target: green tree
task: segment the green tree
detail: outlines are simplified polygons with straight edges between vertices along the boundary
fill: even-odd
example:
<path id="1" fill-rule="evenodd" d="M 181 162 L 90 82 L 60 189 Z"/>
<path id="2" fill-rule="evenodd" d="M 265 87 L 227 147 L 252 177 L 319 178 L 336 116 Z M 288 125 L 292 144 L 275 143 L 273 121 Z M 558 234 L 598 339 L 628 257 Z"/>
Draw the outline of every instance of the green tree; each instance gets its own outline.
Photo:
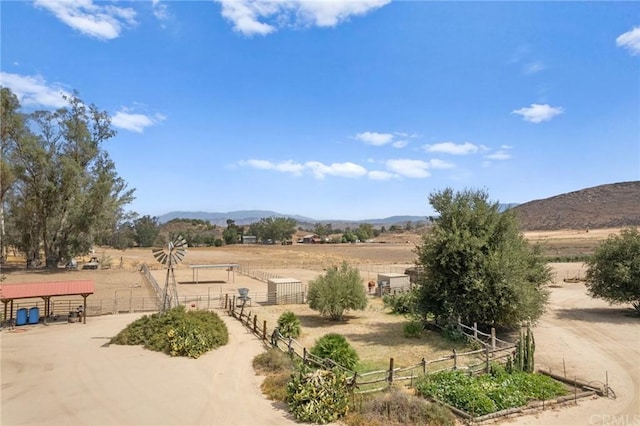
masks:
<path id="1" fill-rule="evenodd" d="M 25 125 L 25 119 L 24 115 L 20 113 L 20 104 L 17 97 L 7 88 L 0 88 L 1 93 L 0 112 L 0 258 L 6 258 L 8 251 L 7 236 L 5 226 L 5 215 L 4 208 L 7 195 L 9 195 L 16 178 L 12 167 L 9 162 L 12 152 L 18 145 L 20 139 L 31 135 L 31 133 Z"/>
<path id="2" fill-rule="evenodd" d="M 631 303 L 638 315 L 640 315 L 640 233 L 637 228 L 629 228 L 621 231 L 620 235 L 612 235 L 597 248 L 594 254 L 587 263 L 586 285 L 588 292 L 592 297 L 601 298 L 613 304 Z"/>
<path id="3" fill-rule="evenodd" d="M 355 232 L 357 239 L 363 242 L 372 238 L 373 238 L 374 234 L 374 230 L 372 225 L 367 223 L 364 223 L 359 225 Z"/>
<path id="4" fill-rule="evenodd" d="M 243 234 L 243 228 L 242 228 L 235 224 L 235 221 L 231 219 L 227 219 L 226 224 L 227 222 L 227 226 L 223 233 L 223 237 L 225 244 L 229 245 L 230 244 L 237 244 Z"/>
<path id="5" fill-rule="evenodd" d="M 331 223 L 324 224 L 320 223 L 316 223 L 313 230 L 314 234 L 318 235 L 318 237 L 323 238 L 327 237 L 333 232 Z"/>
<path id="6" fill-rule="evenodd" d="M 153 217 L 146 215 L 134 220 L 133 226 L 135 233 L 135 240 L 139 247 L 153 247 L 160 232 L 160 226 L 157 217 Z"/>
<path id="7" fill-rule="evenodd" d="M 417 248 L 417 266 L 423 267 L 424 273 L 420 275 L 420 287 L 418 299 L 418 309 L 424 315 L 433 315 L 438 323 L 445 325 L 454 325 L 458 318 L 467 323 L 477 322 L 484 325 L 514 326 L 525 320 L 536 321 L 544 311 L 548 298 L 548 291 L 544 285 L 550 280 L 550 271 L 537 246 L 530 247 L 520 232 L 517 218 L 512 210 L 500 213 L 498 203 L 489 203 L 486 191 L 467 190 L 455 193 L 450 188 L 430 195 L 429 202 L 438 214 L 430 233 L 424 235 L 421 244 Z"/>
<path id="8" fill-rule="evenodd" d="M 249 229 L 249 233 L 256 236 L 259 240 L 264 241 L 271 240 L 272 242 L 289 240 L 296 231 L 296 220 L 291 218 L 275 217 L 269 217 L 265 218 L 261 218 L 259 222 L 250 225 Z"/>
<path id="9" fill-rule="evenodd" d="M 113 231 L 114 225 L 124 216 L 123 207 L 133 200 L 133 193 L 116 173 L 115 165 L 101 145 L 116 135 L 111 127 L 109 115 L 95 106 L 86 104 L 75 94 L 65 98 L 69 106 L 53 111 L 37 111 L 27 115 L 29 131 L 25 131 L 13 141 L 15 145 L 9 156 L 15 181 L 9 206 L 14 225 L 21 234 L 20 249 L 26 253 L 30 267 L 40 262 L 40 249 L 43 249 L 47 267 L 55 267 L 60 262 L 87 251 L 100 236 Z"/>
<path id="10" fill-rule="evenodd" d="M 367 305 L 367 298 L 365 289 L 362 283 L 362 279 L 358 270 L 343 262 L 340 268 L 334 266 L 328 269 L 325 275 L 320 276 L 309 283 L 308 298 L 310 308 L 319 312 L 323 315 L 328 315 L 333 320 L 341 320 L 345 312 L 351 310 L 364 310 Z"/>

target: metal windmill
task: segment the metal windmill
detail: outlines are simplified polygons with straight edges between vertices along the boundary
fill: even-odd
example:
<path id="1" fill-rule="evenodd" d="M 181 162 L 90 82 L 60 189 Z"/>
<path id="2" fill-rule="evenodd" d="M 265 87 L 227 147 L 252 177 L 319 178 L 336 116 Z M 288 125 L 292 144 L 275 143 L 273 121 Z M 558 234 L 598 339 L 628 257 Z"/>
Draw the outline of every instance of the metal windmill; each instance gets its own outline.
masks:
<path id="1" fill-rule="evenodd" d="M 182 236 L 177 236 L 168 243 L 166 247 L 153 249 L 152 252 L 155 259 L 166 267 L 167 271 L 161 310 L 163 312 L 173 307 L 178 305 L 178 297 L 174 270 L 174 266 L 180 263 L 186 254 L 187 242 Z"/>

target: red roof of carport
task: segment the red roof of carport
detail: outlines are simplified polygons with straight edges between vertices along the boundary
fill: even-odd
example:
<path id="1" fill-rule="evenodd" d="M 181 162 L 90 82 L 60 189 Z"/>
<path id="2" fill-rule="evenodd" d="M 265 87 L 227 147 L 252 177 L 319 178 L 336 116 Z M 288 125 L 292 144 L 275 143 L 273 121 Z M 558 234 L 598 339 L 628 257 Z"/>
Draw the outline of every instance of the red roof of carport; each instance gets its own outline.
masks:
<path id="1" fill-rule="evenodd" d="M 94 280 L 79 280 L 77 281 L 43 282 L 29 283 L 7 284 L 0 285 L 0 300 L 6 300 L 42 297 L 59 296 L 93 294 L 95 290 Z"/>

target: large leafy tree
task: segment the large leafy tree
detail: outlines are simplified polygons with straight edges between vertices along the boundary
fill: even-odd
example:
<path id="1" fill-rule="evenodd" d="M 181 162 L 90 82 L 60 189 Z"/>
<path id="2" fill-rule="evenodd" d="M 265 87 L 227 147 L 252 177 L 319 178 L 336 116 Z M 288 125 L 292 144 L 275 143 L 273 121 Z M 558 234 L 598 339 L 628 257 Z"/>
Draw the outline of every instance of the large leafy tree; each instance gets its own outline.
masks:
<path id="1" fill-rule="evenodd" d="M 325 275 L 320 276 L 309 283 L 308 298 L 308 302 L 311 309 L 318 311 L 323 315 L 327 315 L 333 320 L 341 320 L 345 312 L 351 310 L 362 310 L 366 308 L 367 304 L 367 298 L 360 274 L 358 270 L 344 262 L 339 268 L 334 266 L 328 269 Z"/>
<path id="2" fill-rule="evenodd" d="M 601 298 L 615 304 L 631 303 L 640 316 L 640 232 L 635 228 L 629 228 L 621 231 L 620 235 L 612 235 L 597 248 L 593 256 L 587 263 L 588 268 L 586 276 L 586 284 L 588 292 L 592 297 Z"/>
<path id="3" fill-rule="evenodd" d="M 484 325 L 514 326 L 525 320 L 536 321 L 544 311 L 548 298 L 548 291 L 544 285 L 550 280 L 550 271 L 538 248 L 529 246 L 520 231 L 517 219 L 513 211 L 500 212 L 498 203 L 489 203 L 487 191 L 477 190 L 467 190 L 460 192 L 447 189 L 430 194 L 429 202 L 437 213 L 430 233 L 424 235 L 422 242 L 417 248 L 417 265 L 423 267 L 424 271 L 421 275 L 418 302 L 418 309 L 424 315 L 433 315 L 438 323 L 449 326 L 459 319 L 467 323 L 477 322 Z"/>
<path id="4" fill-rule="evenodd" d="M 135 240 L 139 247 L 150 247 L 154 245 L 160 232 L 160 227 L 158 218 L 145 215 L 133 221 L 134 236 Z"/>
<path id="5" fill-rule="evenodd" d="M 260 240 L 264 241 L 268 240 L 277 241 L 282 241 L 289 240 L 296 231 L 296 220 L 291 218 L 277 217 L 268 217 L 266 218 L 261 218 L 259 222 L 251 224 L 248 231 L 250 235 L 255 235 Z"/>
<path id="6" fill-rule="evenodd" d="M 20 111 L 20 104 L 18 98 L 7 88 L 0 88 L 1 99 L 0 100 L 0 258 L 6 258 L 8 248 L 7 239 L 7 235 L 5 227 L 5 210 L 4 212 L 5 201 L 11 190 L 15 181 L 15 175 L 9 161 L 10 155 L 16 147 L 19 140 L 30 136 L 30 132 L 25 125 L 25 117 Z"/>
<path id="7" fill-rule="evenodd" d="M 27 115 L 27 127 L 14 141 L 9 155 L 15 180 L 9 202 L 10 212 L 14 226 L 21 236 L 18 246 L 26 253 L 29 266 L 39 264 L 42 249 L 48 267 L 55 267 L 60 262 L 79 254 L 86 253 L 96 240 L 113 230 L 124 214 L 123 207 L 133 199 L 133 192 L 116 173 L 115 165 L 101 145 L 116 135 L 111 127 L 109 115 L 94 105 L 87 105 L 75 94 L 66 98 L 67 106 L 54 111 L 37 111 Z"/>

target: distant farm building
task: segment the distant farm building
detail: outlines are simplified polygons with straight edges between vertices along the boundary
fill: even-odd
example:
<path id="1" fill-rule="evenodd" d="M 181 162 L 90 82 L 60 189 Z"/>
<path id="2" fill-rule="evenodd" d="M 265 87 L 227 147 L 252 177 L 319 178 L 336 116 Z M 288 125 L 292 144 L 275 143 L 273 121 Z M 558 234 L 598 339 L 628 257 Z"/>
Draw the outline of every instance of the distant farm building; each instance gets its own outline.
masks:
<path id="1" fill-rule="evenodd" d="M 310 234 L 305 236 L 302 238 L 302 243 L 309 244 L 321 243 L 322 241 L 320 237 L 318 235 L 314 234 Z"/>
<path id="2" fill-rule="evenodd" d="M 293 278 L 272 278 L 268 280 L 267 299 L 269 304 L 301 304 L 305 303 L 306 295 L 306 287 L 301 281 Z"/>
<path id="3" fill-rule="evenodd" d="M 243 234 L 242 239 L 242 243 L 245 244 L 257 244 L 257 237 L 255 236 L 244 236 Z"/>
<path id="4" fill-rule="evenodd" d="M 378 289 L 377 293 L 382 295 L 387 294 L 392 294 L 405 292 L 411 290 L 411 284 L 409 275 L 397 273 L 379 273 L 377 280 Z"/>

